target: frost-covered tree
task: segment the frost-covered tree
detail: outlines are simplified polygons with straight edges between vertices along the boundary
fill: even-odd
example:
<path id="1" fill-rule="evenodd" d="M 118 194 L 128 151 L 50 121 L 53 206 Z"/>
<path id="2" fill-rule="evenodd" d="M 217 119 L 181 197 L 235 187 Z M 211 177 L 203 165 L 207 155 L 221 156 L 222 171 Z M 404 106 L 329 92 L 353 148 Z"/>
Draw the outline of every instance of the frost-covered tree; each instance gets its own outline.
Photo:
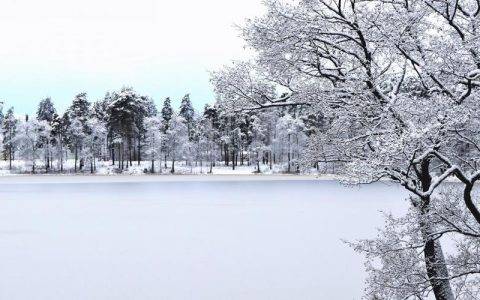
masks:
<path id="1" fill-rule="evenodd" d="M 209 173 L 212 173 L 216 162 L 221 156 L 221 151 L 220 126 L 220 122 L 218 113 L 218 109 L 214 106 L 206 105 L 204 109 L 203 117 L 200 122 L 202 125 L 202 141 L 204 141 L 207 160 L 209 161 L 210 166 Z"/>
<path id="2" fill-rule="evenodd" d="M 162 123 L 162 131 L 164 135 L 166 135 L 170 125 L 170 122 L 172 118 L 174 113 L 171 103 L 170 97 L 167 97 L 164 101 L 163 106 L 161 111 Z M 164 146 L 165 147 L 161 150 L 164 152 L 164 160 L 165 168 L 167 168 L 168 149 Z"/>
<path id="3" fill-rule="evenodd" d="M 292 167 L 295 167 L 295 171 L 299 171 L 299 166 L 298 162 L 300 151 L 303 147 L 304 140 L 305 140 L 304 136 L 303 131 L 304 126 L 302 121 L 298 118 L 293 118 L 290 114 L 286 114 L 278 120 L 277 127 L 277 134 L 276 141 L 278 146 L 276 147 L 281 151 L 279 155 L 286 155 L 287 159 L 287 172 L 291 172 L 293 171 Z"/>
<path id="4" fill-rule="evenodd" d="M 53 119 L 51 123 L 51 135 L 53 150 L 53 158 L 55 158 L 57 162 L 57 168 L 60 172 L 64 172 L 64 163 L 66 155 L 65 147 L 64 147 L 67 136 L 67 131 L 68 127 L 66 123 L 64 118 L 60 117 L 58 114 L 54 114 Z"/>
<path id="5" fill-rule="evenodd" d="M 68 122 L 65 123 L 68 124 L 68 128 L 67 132 L 69 136 L 70 147 L 74 153 L 75 165 L 75 173 L 78 170 L 82 170 L 84 165 L 84 157 L 79 157 L 83 152 L 82 150 L 84 145 L 83 144 L 87 129 L 87 121 L 90 109 L 90 103 L 87 99 L 87 93 L 81 93 L 76 95 L 71 105 L 68 109 L 67 113 Z"/>
<path id="6" fill-rule="evenodd" d="M 190 142 L 193 138 L 193 130 L 194 124 L 195 112 L 190 99 L 190 95 L 186 94 L 182 99 L 180 106 L 179 114 L 184 120 L 187 126 L 189 138 Z"/>
<path id="7" fill-rule="evenodd" d="M 135 146 L 135 142 L 139 137 L 142 132 L 142 122 L 146 115 L 146 110 L 147 106 L 145 97 L 140 96 L 132 88 L 123 88 L 118 92 L 114 92 L 112 95 L 112 100 L 109 104 L 107 111 L 108 117 L 108 126 L 113 137 L 113 145 L 117 147 L 119 169 L 122 170 L 131 166 L 134 158 Z"/>
<path id="8" fill-rule="evenodd" d="M 259 173 L 261 172 L 260 167 L 260 163 L 264 155 L 266 148 L 266 143 L 265 145 L 266 137 L 266 131 L 267 129 L 262 119 L 257 116 L 253 116 L 252 121 L 251 132 L 252 140 L 249 146 L 249 148 L 252 153 L 253 163 L 255 163 L 257 167 L 256 168 L 256 172 Z"/>
<path id="9" fill-rule="evenodd" d="M 477 299 L 480 295 L 480 226 L 462 203 L 462 190 L 457 186 L 451 186 L 447 188 L 441 188 L 438 196 L 432 204 L 429 212 L 425 215 L 421 210 L 421 204 L 414 198 L 409 199 L 413 204 L 406 216 L 396 217 L 386 213 L 386 227 L 380 230 L 378 236 L 374 239 L 359 241 L 351 244 L 357 251 L 365 255 L 367 260 L 366 266 L 369 274 L 366 291 L 368 299 L 428 299 L 434 288 L 430 283 L 428 279 L 431 275 L 424 258 L 424 244 L 425 236 L 431 236 L 436 241 L 449 239 L 450 249 L 456 249 L 443 258 L 448 272 L 444 274 L 438 274 L 438 279 L 450 283 L 458 299 Z M 419 225 L 425 222 L 435 223 L 434 231 L 425 231 L 425 227 Z M 448 238 L 455 234 L 455 239 Z"/>
<path id="10" fill-rule="evenodd" d="M 168 149 L 169 155 L 172 162 L 171 173 L 175 173 L 175 162 L 184 156 L 186 150 L 189 146 L 188 133 L 188 129 L 186 123 L 184 119 L 178 115 L 173 115 L 170 121 L 170 125 L 167 131 L 166 136 L 166 145 Z"/>
<path id="11" fill-rule="evenodd" d="M 144 146 L 146 156 L 150 159 L 151 165 L 150 172 L 155 174 L 155 162 L 158 161 L 159 163 L 159 168 L 160 174 L 162 171 L 162 164 L 161 164 L 163 144 L 165 136 L 162 130 L 162 121 L 161 117 L 157 116 L 153 116 L 145 118 L 145 129 L 146 127 Z"/>
<path id="12" fill-rule="evenodd" d="M 48 97 L 40 101 L 37 111 L 37 120 L 47 122 L 51 127 L 53 121 L 56 114 L 56 110 L 52 101 L 50 97 Z M 40 145 L 43 149 L 46 170 L 47 174 L 51 168 L 52 162 L 52 141 L 50 136 L 45 136 L 41 141 Z"/>
<path id="13" fill-rule="evenodd" d="M 8 158 L 9 164 L 9 170 L 13 169 L 12 168 L 12 162 L 15 158 L 16 142 L 17 129 L 18 121 L 15 116 L 13 107 L 8 109 L 8 110 L 3 120 L 2 127 L 3 143 L 5 158 Z"/>
<path id="14" fill-rule="evenodd" d="M 38 106 L 37 113 L 37 120 L 42 121 L 46 121 L 51 124 L 56 113 L 56 110 L 52 101 L 50 97 L 44 98 L 46 99 L 41 100 Z"/>
<path id="15" fill-rule="evenodd" d="M 171 101 L 169 97 L 167 97 L 164 101 L 163 106 L 161 112 L 161 114 L 163 122 L 164 133 L 166 133 L 166 130 L 168 130 L 170 120 L 172 119 L 173 115 L 173 109 L 171 105 Z"/>
<path id="16" fill-rule="evenodd" d="M 302 1 L 289 3 L 272 0 L 266 1 L 267 15 L 249 21 L 243 29 L 244 40 L 259 54 L 254 62 L 237 63 L 213 74 L 212 80 L 221 105 L 229 111 L 247 111 L 286 107 L 308 107 L 311 113 L 322 114 L 328 120 L 323 129 L 311 135 L 309 145 L 315 147 L 304 160 L 312 165 L 322 159 L 326 162 L 343 162 L 341 173 L 356 182 L 371 182 L 386 177 L 398 182 L 414 195 L 419 204 L 421 216 L 426 216 L 435 200 L 434 191 L 450 176 L 457 176 L 465 185 L 465 204 L 475 220 L 480 221 L 480 213 L 471 198 L 472 185 L 479 177 L 475 160 L 464 160 L 465 145 L 475 148 L 470 136 L 464 134 L 474 127 L 467 113 L 478 111 L 476 96 L 478 92 L 478 44 L 477 32 L 478 4 L 474 1 Z M 424 259 L 428 280 L 436 299 L 453 299 L 454 292 L 448 279 L 443 279 L 448 271 L 440 243 L 429 235 L 424 235 Z M 433 231 L 432 222 L 422 222 L 424 232 Z"/>
<path id="17" fill-rule="evenodd" d="M 88 119 L 86 126 L 87 126 L 86 133 L 84 139 L 85 139 L 82 157 L 85 157 L 86 163 L 90 164 L 90 172 L 93 173 L 96 171 L 96 166 L 97 158 L 102 156 L 107 137 L 107 129 L 104 121 L 100 120 L 95 117 L 92 117 Z"/>
<path id="18" fill-rule="evenodd" d="M 36 160 L 41 157 L 42 152 L 42 148 L 39 146 L 42 140 L 50 135 L 50 125 L 45 121 L 38 121 L 35 119 L 31 119 L 27 116 L 24 121 L 20 122 L 18 126 L 18 133 L 15 142 L 17 143 L 20 156 L 26 161 L 31 164 L 31 169 L 32 173 L 36 173 L 37 168 Z"/>

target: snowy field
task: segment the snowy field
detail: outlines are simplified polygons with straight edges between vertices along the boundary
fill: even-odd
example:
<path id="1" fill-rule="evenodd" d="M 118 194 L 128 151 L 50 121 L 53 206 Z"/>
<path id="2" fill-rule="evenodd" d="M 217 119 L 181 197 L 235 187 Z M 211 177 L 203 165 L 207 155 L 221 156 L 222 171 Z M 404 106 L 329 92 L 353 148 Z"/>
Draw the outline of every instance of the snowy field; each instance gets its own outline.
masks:
<path id="1" fill-rule="evenodd" d="M 382 225 L 382 217 L 378 210 L 401 212 L 406 208 L 401 188 L 382 183 L 360 187 L 345 187 L 333 181 L 322 181 L 299 177 L 295 180 L 285 176 L 247 177 L 233 181 L 228 176 L 216 177 L 141 176 L 134 180 L 123 180 L 119 177 L 67 177 L 63 176 L 0 178 L 0 299 L 289 299 L 361 299 L 364 276 L 362 258 L 341 241 L 375 236 L 375 228 Z"/>

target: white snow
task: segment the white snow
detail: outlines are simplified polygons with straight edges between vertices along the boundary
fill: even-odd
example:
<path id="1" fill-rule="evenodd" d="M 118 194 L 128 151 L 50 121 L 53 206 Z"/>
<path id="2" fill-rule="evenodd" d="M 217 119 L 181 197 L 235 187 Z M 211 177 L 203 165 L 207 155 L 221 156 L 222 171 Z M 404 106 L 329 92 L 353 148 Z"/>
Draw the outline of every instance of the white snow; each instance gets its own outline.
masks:
<path id="1" fill-rule="evenodd" d="M 226 166 L 220 162 L 217 162 L 216 166 L 212 168 L 212 173 L 216 175 L 241 175 L 254 174 L 256 170 L 256 165 L 239 165 L 235 167 L 235 171 L 231 166 Z M 9 162 L 4 160 L 0 160 L 0 176 L 16 175 L 21 174 L 31 174 L 31 163 L 21 160 L 16 160 L 12 161 L 12 171 L 9 170 Z M 208 162 L 203 162 L 202 165 L 193 163 L 193 166 L 186 165 L 185 161 L 177 161 L 175 165 L 175 174 L 181 174 L 185 175 L 196 174 L 208 174 L 209 170 L 209 166 Z M 123 171 L 122 175 L 142 175 L 151 168 L 151 161 L 141 161 L 140 166 L 135 160 L 131 166 Z M 110 161 L 97 161 L 97 170 L 94 174 L 103 175 L 118 175 L 117 165 L 112 165 Z M 287 169 L 287 165 L 278 164 L 272 166 L 272 169 L 267 165 L 260 164 L 262 174 L 284 174 Z M 172 162 L 168 161 L 166 169 L 163 163 L 155 162 L 155 167 L 156 175 L 169 175 Z M 64 174 L 74 174 L 74 159 L 68 159 L 64 164 Z M 37 170 L 38 173 L 45 173 L 43 160 L 36 160 Z M 89 164 L 83 170 L 77 174 L 90 174 Z M 313 168 L 307 172 L 314 175 L 319 173 Z M 160 166 L 162 166 L 162 174 L 159 173 Z M 55 173 L 58 169 L 55 163 Z"/>
<path id="2" fill-rule="evenodd" d="M 362 258 L 342 243 L 341 239 L 355 239 L 375 236 L 375 228 L 383 225 L 379 210 L 403 212 L 406 206 L 401 188 L 380 183 L 361 187 L 345 187 L 333 181 L 299 180 L 285 180 L 288 176 L 272 176 L 258 177 L 249 175 L 240 181 L 224 180 L 233 177 L 197 176 L 193 181 L 181 176 L 138 176 L 136 181 L 120 181 L 121 177 L 96 176 L 84 177 L 51 176 L 35 177 L 22 176 L 0 178 L 0 299 L 232 299 L 361 299 L 364 275 Z M 62 178 L 89 178 L 78 184 Z"/>

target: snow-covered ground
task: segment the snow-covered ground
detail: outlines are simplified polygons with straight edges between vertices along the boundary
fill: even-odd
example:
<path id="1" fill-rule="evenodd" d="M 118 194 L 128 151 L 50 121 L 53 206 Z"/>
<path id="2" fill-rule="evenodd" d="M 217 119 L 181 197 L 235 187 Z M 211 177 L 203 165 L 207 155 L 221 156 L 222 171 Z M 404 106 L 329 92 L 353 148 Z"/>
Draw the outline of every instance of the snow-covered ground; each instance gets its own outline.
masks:
<path id="1" fill-rule="evenodd" d="M 202 180 L 179 176 L 141 176 L 135 181 L 113 179 L 105 176 L 79 177 L 55 176 L 34 177 L 0 178 L 0 299 L 246 299 L 361 299 L 364 276 L 362 258 L 340 241 L 374 236 L 376 227 L 383 225 L 380 210 L 403 212 L 406 207 L 401 188 L 381 183 L 360 187 L 346 187 L 332 181 L 321 181 L 304 178 L 246 176 L 240 181 L 225 180 L 230 176 L 201 176 Z M 77 182 L 57 178 L 89 178 Z"/>
<path id="2" fill-rule="evenodd" d="M 0 160 L 0 176 L 4 176 L 24 174 L 28 174 L 32 172 L 31 162 L 20 160 L 16 160 L 12 162 L 12 170 L 9 170 L 9 162 L 4 160 Z M 221 162 L 217 162 L 216 166 L 212 168 L 212 174 L 221 175 L 243 175 L 256 173 L 256 166 L 252 165 L 237 165 L 234 170 L 231 166 L 225 166 Z M 210 170 L 207 162 L 200 163 L 193 163 L 192 166 L 187 165 L 185 161 L 177 161 L 175 165 L 175 174 L 194 175 L 208 174 Z M 133 162 L 131 166 L 124 170 L 121 175 L 139 175 L 148 174 L 151 167 L 151 162 L 147 161 L 141 161 L 141 163 Z M 118 175 L 119 173 L 117 166 L 111 164 L 111 161 L 97 161 L 96 175 Z M 271 169 L 269 165 L 260 165 L 261 174 L 282 174 L 286 173 L 287 165 L 273 165 Z M 171 161 L 168 161 L 166 169 L 163 163 L 155 162 L 155 175 L 165 175 L 170 174 Z M 74 160 L 70 159 L 64 163 L 64 170 L 63 174 L 74 174 Z M 37 173 L 41 174 L 45 173 L 44 164 L 43 160 L 37 160 Z M 88 164 L 83 170 L 78 172 L 86 175 L 90 174 L 90 169 Z M 55 162 L 53 173 L 60 173 L 55 171 L 60 169 Z M 314 168 L 307 173 L 315 174 L 317 173 Z"/>

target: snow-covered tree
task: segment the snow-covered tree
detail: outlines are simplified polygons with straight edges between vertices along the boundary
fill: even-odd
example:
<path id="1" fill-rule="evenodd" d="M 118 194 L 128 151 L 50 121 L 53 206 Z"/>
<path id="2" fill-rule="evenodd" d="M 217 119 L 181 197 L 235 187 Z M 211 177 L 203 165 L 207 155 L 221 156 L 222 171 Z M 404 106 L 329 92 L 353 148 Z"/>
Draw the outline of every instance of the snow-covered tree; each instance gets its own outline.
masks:
<path id="1" fill-rule="evenodd" d="M 108 126 L 113 137 L 113 143 L 117 148 L 119 167 L 120 171 L 132 165 L 135 153 L 135 141 L 138 139 L 142 132 L 142 122 L 146 115 L 147 104 L 146 103 L 145 98 L 139 95 L 132 88 L 123 88 L 118 92 L 114 92 L 111 97 L 112 99 L 107 109 L 108 119 Z"/>
<path id="2" fill-rule="evenodd" d="M 31 119 L 27 116 L 24 120 L 19 123 L 18 128 L 18 133 L 15 140 L 18 146 L 19 154 L 23 159 L 31 164 L 31 169 L 32 173 L 36 173 L 37 167 L 36 160 L 41 157 L 42 149 L 43 148 L 39 147 L 41 140 L 49 136 L 51 128 L 49 124 L 45 121 L 38 121 L 35 119 Z"/>
<path id="3" fill-rule="evenodd" d="M 93 173 L 96 171 L 96 166 L 97 158 L 102 156 L 107 137 L 107 129 L 104 121 L 100 120 L 95 117 L 90 117 L 86 124 L 87 128 L 86 133 L 84 139 L 85 139 L 84 143 L 85 147 L 81 150 L 84 152 L 81 157 L 85 157 L 86 161 L 90 166 L 90 172 Z"/>
<path id="4" fill-rule="evenodd" d="M 151 160 L 151 165 L 150 172 L 155 174 L 155 162 L 158 161 L 159 163 L 159 168 L 160 174 L 162 171 L 162 166 L 161 162 L 163 145 L 165 137 L 164 133 L 162 131 L 162 121 L 161 117 L 157 116 L 153 116 L 145 118 L 145 126 L 146 130 L 145 134 L 144 149 L 146 156 Z"/>
<path id="5" fill-rule="evenodd" d="M 186 94 L 182 99 L 180 106 L 179 114 L 184 120 L 187 126 L 189 138 L 190 142 L 193 138 L 193 130 L 194 124 L 195 112 L 190 99 L 190 95 Z"/>
<path id="6" fill-rule="evenodd" d="M 17 137 L 16 139 L 18 121 L 15 116 L 13 107 L 8 109 L 8 110 L 3 120 L 2 128 L 3 142 L 5 157 L 9 162 L 9 170 L 13 169 L 12 168 L 12 162 L 15 158 L 16 144 Z"/>
<path id="7" fill-rule="evenodd" d="M 40 101 L 37 112 L 37 120 L 42 121 L 46 121 L 50 124 L 52 122 L 55 114 L 56 114 L 56 110 L 52 101 L 50 97 L 48 97 Z"/>
<path id="8" fill-rule="evenodd" d="M 87 99 L 87 93 L 81 93 L 76 95 L 72 103 L 67 112 L 68 123 L 66 123 L 68 126 L 67 134 L 69 135 L 70 148 L 71 148 L 74 154 L 75 162 L 75 173 L 78 170 L 82 170 L 84 165 L 84 157 L 80 157 L 83 152 L 82 150 L 84 145 L 83 144 L 86 133 L 87 127 L 87 121 L 90 109 L 90 104 Z"/>
<path id="9" fill-rule="evenodd" d="M 171 119 L 169 128 L 166 134 L 166 145 L 168 149 L 169 155 L 172 162 L 171 173 L 175 173 L 175 162 L 180 159 L 184 157 L 185 151 L 189 146 L 188 133 L 188 129 L 185 120 L 180 116 L 174 114 Z"/>
<path id="10" fill-rule="evenodd" d="M 47 122 L 51 127 L 56 114 L 56 110 L 50 97 L 48 97 L 40 101 L 37 112 L 37 121 L 43 121 Z M 52 162 L 52 140 L 50 136 L 45 136 L 41 141 L 40 145 L 43 149 L 46 170 L 47 174 L 51 168 Z"/>
<path id="11" fill-rule="evenodd" d="M 262 119 L 255 115 L 252 117 L 252 121 L 251 132 L 252 140 L 249 146 L 249 149 L 252 153 L 253 163 L 255 163 L 257 167 L 256 168 L 256 172 L 259 173 L 261 172 L 260 167 L 260 163 L 263 158 L 264 154 L 266 150 L 266 131 L 267 129 Z"/>
<path id="12" fill-rule="evenodd" d="M 329 152 L 319 153 L 309 150 L 311 156 L 304 159 L 313 164 L 321 160 L 343 162 L 342 174 L 356 182 L 371 182 L 386 177 L 398 182 L 414 195 L 420 207 L 421 216 L 426 216 L 435 200 L 434 192 L 449 176 L 456 176 L 465 184 L 464 202 L 471 214 L 480 222 L 480 213 L 471 199 L 471 192 L 474 182 L 480 178 L 475 159 L 464 160 L 466 145 L 474 149 L 477 144 L 466 133 L 474 127 L 468 113 L 478 111 L 477 100 L 479 71 L 478 52 L 478 4 L 474 1 L 301 1 L 289 3 L 272 0 L 267 2 L 267 15 L 249 21 L 243 29 L 244 38 L 258 55 L 254 62 L 237 63 L 215 73 L 212 78 L 219 101 L 226 111 L 248 111 L 284 107 L 307 107 L 311 114 L 322 114 L 328 121 L 323 130 L 309 136 L 322 140 L 308 143 L 316 150 Z M 438 277 L 449 273 L 440 243 L 427 234 L 423 240 L 428 283 L 437 299 L 453 299 L 454 293 L 449 281 Z M 431 221 L 420 223 L 426 233 L 433 230 Z M 318 147 L 327 141 L 328 147 Z"/>

